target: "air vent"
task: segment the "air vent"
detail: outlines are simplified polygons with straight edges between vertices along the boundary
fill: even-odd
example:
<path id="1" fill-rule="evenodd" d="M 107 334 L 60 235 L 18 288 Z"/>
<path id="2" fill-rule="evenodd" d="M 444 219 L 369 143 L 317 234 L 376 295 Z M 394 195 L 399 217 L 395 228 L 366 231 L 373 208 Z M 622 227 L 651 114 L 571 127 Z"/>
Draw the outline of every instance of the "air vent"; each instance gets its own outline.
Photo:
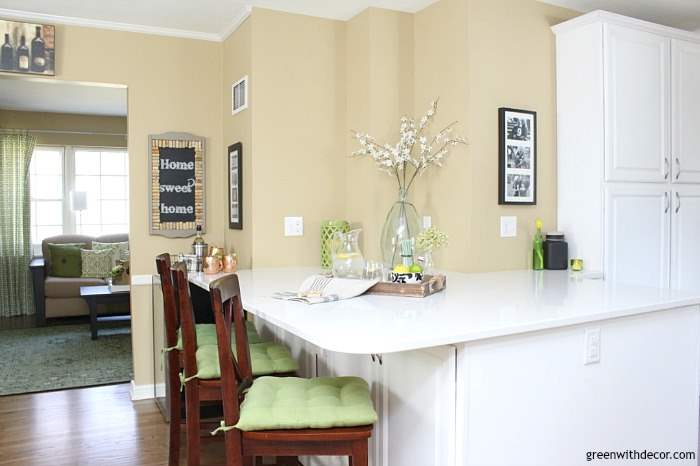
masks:
<path id="1" fill-rule="evenodd" d="M 248 76 L 246 76 L 241 79 L 232 85 L 232 115 L 234 115 L 248 107 Z"/>

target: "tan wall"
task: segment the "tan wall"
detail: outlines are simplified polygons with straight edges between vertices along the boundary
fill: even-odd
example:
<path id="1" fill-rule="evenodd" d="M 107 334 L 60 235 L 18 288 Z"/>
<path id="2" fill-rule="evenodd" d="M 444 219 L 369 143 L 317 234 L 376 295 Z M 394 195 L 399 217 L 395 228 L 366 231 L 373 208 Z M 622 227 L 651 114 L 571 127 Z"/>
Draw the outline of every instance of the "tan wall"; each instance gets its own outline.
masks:
<path id="1" fill-rule="evenodd" d="M 154 256 L 163 251 L 178 252 L 189 248 L 192 239 L 169 239 L 148 235 L 148 195 L 147 147 L 148 135 L 168 131 L 186 131 L 205 137 L 207 146 L 207 241 L 214 243 L 223 243 L 225 214 L 223 192 L 224 151 L 222 139 L 221 98 L 222 60 L 220 43 L 69 26 L 57 26 L 56 33 L 61 49 L 57 55 L 57 79 L 75 81 L 124 84 L 128 86 L 128 144 L 130 160 L 130 235 L 132 258 L 132 274 L 137 275 L 155 273 Z M 136 385 L 153 383 L 151 286 L 135 286 L 132 292 L 134 375 Z"/>
<path id="2" fill-rule="evenodd" d="M 432 170 L 418 180 L 409 197 L 422 215 L 430 215 L 434 224 L 450 235 L 450 243 L 447 249 L 436 254 L 437 266 L 450 270 L 479 271 L 524 268 L 528 267 L 534 218 L 542 217 L 546 228 L 556 228 L 556 198 L 554 40 L 550 26 L 578 14 L 532 0 L 442 0 L 413 15 L 413 28 L 395 26 L 401 13 L 385 12 L 374 21 L 383 24 L 378 33 L 364 23 L 378 12 L 365 12 L 349 22 L 348 29 L 370 38 L 369 43 L 348 41 L 349 47 L 369 47 L 368 52 L 347 55 L 357 66 L 357 74 L 349 73 L 348 98 L 348 120 L 351 128 L 367 131 L 382 142 L 396 143 L 399 117 L 405 111 L 419 119 L 434 98 L 440 97 L 439 112 L 432 127 L 435 132 L 454 120 L 460 120 L 457 133 L 468 137 L 469 146 L 456 148 L 443 168 Z M 499 207 L 497 200 L 498 154 L 497 109 L 502 105 L 538 111 L 538 206 Z M 350 160 L 346 216 L 365 227 L 364 250 L 366 256 L 379 258 L 379 233 L 391 201 L 396 199 L 397 182 L 378 172 L 370 160 Z M 519 224 L 517 238 L 502 239 L 499 235 L 500 215 L 517 215 Z M 352 180 L 362 180 L 358 196 L 352 196 Z M 409 96 L 401 89 L 408 81 L 413 86 Z M 413 52 L 412 61 L 400 52 L 403 48 Z M 350 140 L 348 154 L 358 145 Z"/>
<path id="3" fill-rule="evenodd" d="M 395 179 L 377 169 L 373 161 L 349 156 L 359 147 L 351 136 L 351 131 L 372 134 L 378 141 L 396 143 L 399 117 L 413 113 L 413 93 L 414 73 L 413 40 L 414 34 L 413 15 L 371 7 L 347 23 L 347 82 L 346 89 L 347 111 L 347 129 L 343 136 L 346 174 L 345 217 L 352 225 L 363 228 L 362 239 L 363 252 L 368 259 L 380 260 L 379 241 L 382 226 L 386 215 L 398 195 L 398 187 Z"/>
<path id="4" fill-rule="evenodd" d="M 37 137 L 37 144 L 42 145 L 120 147 L 127 147 L 127 118 L 123 117 L 88 115 L 57 113 L 8 110 L 0 109 L 0 128 L 21 129 L 31 129 Z M 39 130 L 87 132 L 108 133 L 113 134 L 88 134 L 44 132 Z"/>
<path id="5" fill-rule="evenodd" d="M 252 114 L 256 106 L 251 100 L 252 93 L 250 88 L 256 85 L 252 71 L 252 20 L 249 18 L 223 43 L 223 87 L 222 92 L 223 100 L 223 143 L 226 147 L 236 142 L 241 142 L 243 149 L 243 230 L 232 230 L 225 224 L 225 245 L 228 250 L 234 249 L 239 254 L 239 266 L 243 268 L 251 267 L 253 219 L 252 212 L 253 174 L 252 165 L 253 161 L 252 132 Z M 231 85 L 247 75 L 248 83 L 249 108 L 234 115 L 231 114 Z M 227 219 L 228 213 L 228 193 L 225 188 L 224 193 L 224 211 L 220 215 Z M 224 163 L 223 186 L 228 187 L 228 158 Z"/>
<path id="6" fill-rule="evenodd" d="M 255 267 L 282 265 L 315 265 L 320 263 L 320 225 L 322 220 L 342 216 L 345 177 L 342 169 L 344 157 L 345 113 L 344 85 L 345 79 L 344 44 L 344 22 L 258 9 L 252 11 L 252 55 L 254 81 L 251 86 L 253 142 L 252 256 Z M 284 237 L 283 220 L 284 216 L 304 216 L 304 235 L 300 237 Z"/>

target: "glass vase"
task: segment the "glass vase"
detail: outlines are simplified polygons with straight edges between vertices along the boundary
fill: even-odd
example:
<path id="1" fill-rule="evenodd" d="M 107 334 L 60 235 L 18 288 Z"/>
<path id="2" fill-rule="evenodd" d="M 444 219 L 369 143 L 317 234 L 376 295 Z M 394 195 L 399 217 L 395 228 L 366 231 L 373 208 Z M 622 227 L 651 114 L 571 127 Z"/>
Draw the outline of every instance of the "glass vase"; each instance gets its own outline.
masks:
<path id="1" fill-rule="evenodd" d="M 399 200 L 395 202 L 388 213 L 382 229 L 381 240 L 380 244 L 383 262 L 387 267 L 392 268 L 401 262 L 401 244 L 404 239 L 410 239 L 415 246 L 415 237 L 419 234 L 420 230 L 419 216 L 415 207 L 406 198 L 406 192 L 402 188 L 399 192 Z"/>

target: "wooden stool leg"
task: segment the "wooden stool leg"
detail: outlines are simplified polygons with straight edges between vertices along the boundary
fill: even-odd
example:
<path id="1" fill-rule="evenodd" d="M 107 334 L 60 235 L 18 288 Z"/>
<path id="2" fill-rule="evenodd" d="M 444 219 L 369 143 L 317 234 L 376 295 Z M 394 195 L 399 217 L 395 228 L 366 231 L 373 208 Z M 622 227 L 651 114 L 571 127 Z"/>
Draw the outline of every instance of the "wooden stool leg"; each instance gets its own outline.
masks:
<path id="1" fill-rule="evenodd" d="M 232 430 L 224 434 L 225 448 L 226 466 L 253 466 L 255 459 L 252 457 L 243 457 L 241 447 L 241 438 L 240 431 Z M 262 465 L 262 458 L 260 458 L 261 462 Z"/>
<path id="2" fill-rule="evenodd" d="M 200 466 L 200 406 L 199 393 L 196 379 L 188 382 L 185 386 L 186 412 L 187 449 L 187 462 L 188 466 Z"/>
<path id="3" fill-rule="evenodd" d="M 351 465 L 354 466 L 368 466 L 368 444 L 367 440 L 363 440 L 359 441 L 354 441 L 352 446 Z"/>
<path id="4" fill-rule="evenodd" d="M 172 356 L 168 353 L 166 370 L 168 374 L 168 391 L 170 420 L 169 429 L 169 466 L 179 466 L 180 444 L 181 417 L 180 394 L 179 389 L 180 383 L 178 375 L 177 366 L 179 366 L 179 362 L 176 355 Z"/>

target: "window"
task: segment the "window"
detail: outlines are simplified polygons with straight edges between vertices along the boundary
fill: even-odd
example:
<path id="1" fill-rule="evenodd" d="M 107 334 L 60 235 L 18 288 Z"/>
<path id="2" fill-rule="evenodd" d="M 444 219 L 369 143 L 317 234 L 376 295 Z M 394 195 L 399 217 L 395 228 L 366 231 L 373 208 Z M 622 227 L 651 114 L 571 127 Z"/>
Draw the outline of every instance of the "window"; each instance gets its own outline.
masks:
<path id="1" fill-rule="evenodd" d="M 128 232 L 128 178 L 127 155 L 126 151 L 122 151 L 98 149 L 76 149 L 74 153 L 75 173 L 74 191 L 85 192 L 87 196 L 87 209 L 78 212 L 75 231 L 80 234 L 96 236 L 103 234 Z"/>
<path id="2" fill-rule="evenodd" d="M 33 245 L 40 245 L 42 239 L 48 237 L 64 233 L 64 201 L 65 197 L 64 172 L 64 149 L 60 147 L 36 147 L 30 165 L 31 215 L 31 233 Z"/>
<path id="3" fill-rule="evenodd" d="M 123 233 L 128 231 L 128 158 L 126 150 L 105 148 L 37 146 L 30 165 L 32 216 L 32 242 L 35 254 L 40 254 L 40 244 L 43 239 L 50 236 L 74 233 L 94 236 L 113 233 Z M 86 205 L 76 205 L 74 201 L 80 197 L 74 193 L 85 192 Z"/>

